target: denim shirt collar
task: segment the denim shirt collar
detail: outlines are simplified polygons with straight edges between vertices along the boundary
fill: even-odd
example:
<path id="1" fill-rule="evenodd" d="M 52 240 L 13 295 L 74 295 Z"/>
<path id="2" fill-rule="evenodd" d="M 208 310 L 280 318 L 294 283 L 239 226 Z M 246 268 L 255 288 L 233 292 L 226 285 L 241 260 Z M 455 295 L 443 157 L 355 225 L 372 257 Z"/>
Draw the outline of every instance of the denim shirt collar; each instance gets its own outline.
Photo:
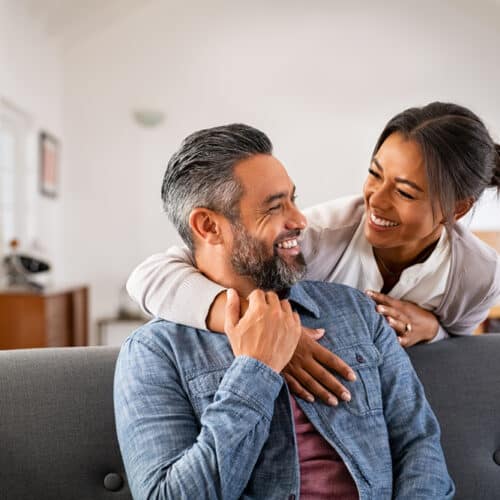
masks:
<path id="1" fill-rule="evenodd" d="M 313 315 L 317 319 L 321 318 L 320 311 L 318 306 L 314 299 L 307 293 L 301 283 L 298 283 L 290 289 L 287 297 L 289 301 L 301 307 L 306 311 Z"/>

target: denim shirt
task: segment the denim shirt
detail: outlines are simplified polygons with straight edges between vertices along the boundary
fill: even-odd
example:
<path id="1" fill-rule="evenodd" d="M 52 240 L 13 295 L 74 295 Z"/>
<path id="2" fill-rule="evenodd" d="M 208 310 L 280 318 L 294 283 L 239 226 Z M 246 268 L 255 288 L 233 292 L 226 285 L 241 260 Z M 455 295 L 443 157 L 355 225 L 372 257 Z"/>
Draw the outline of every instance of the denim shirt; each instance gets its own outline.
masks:
<path id="1" fill-rule="evenodd" d="M 135 499 L 292 499 L 299 498 L 300 480 L 297 447 L 288 390 L 282 376 L 261 362 L 246 356 L 234 357 L 226 336 L 157 319 L 145 325 L 131 335 L 123 345 L 117 362 L 114 387 L 115 414 L 118 438 L 131 490 Z M 291 289 L 289 299 L 305 327 L 327 329 L 319 342 L 337 354 L 356 371 L 356 382 L 343 382 L 352 394 L 352 400 L 332 408 L 320 402 L 308 403 L 299 399 L 298 403 L 313 425 L 342 457 L 358 488 L 360 499 L 451 499 L 455 489 L 448 474 L 440 442 L 439 426 L 409 359 L 397 341 L 394 332 L 374 309 L 374 303 L 359 291 L 342 285 L 319 282 L 301 282 Z"/>

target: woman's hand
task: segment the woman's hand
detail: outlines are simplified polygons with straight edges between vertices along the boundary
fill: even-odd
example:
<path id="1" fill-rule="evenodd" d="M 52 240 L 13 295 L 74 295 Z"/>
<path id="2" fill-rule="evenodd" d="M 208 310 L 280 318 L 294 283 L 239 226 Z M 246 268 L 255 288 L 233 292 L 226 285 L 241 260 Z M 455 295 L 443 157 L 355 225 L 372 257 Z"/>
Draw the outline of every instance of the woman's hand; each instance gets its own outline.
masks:
<path id="1" fill-rule="evenodd" d="M 374 300 L 377 304 L 376 310 L 385 316 L 392 328 L 396 331 L 400 344 L 404 347 L 409 347 L 418 343 L 432 340 L 436 335 L 439 329 L 439 322 L 434 314 L 426 310 L 411 302 L 399 300 L 378 292 L 367 290 L 367 295 Z"/>
<path id="2" fill-rule="evenodd" d="M 329 350 L 316 342 L 324 335 L 324 330 L 313 330 L 302 326 L 302 330 L 300 338 L 294 353 L 290 361 L 283 371 L 286 380 L 291 391 L 299 397 L 310 402 L 314 402 L 315 396 L 319 397 L 324 403 L 335 406 L 339 398 L 348 402 L 352 398 L 349 392 L 335 377 L 328 369 L 332 370 L 345 379 L 351 381 L 357 380 L 354 372 L 347 364 Z"/>

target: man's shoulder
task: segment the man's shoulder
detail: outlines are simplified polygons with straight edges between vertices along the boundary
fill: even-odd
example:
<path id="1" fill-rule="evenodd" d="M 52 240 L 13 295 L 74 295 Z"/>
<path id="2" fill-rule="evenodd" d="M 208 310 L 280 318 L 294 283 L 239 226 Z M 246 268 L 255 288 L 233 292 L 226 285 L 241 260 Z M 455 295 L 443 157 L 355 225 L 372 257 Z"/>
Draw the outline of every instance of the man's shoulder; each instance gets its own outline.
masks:
<path id="1" fill-rule="evenodd" d="M 316 301 L 321 300 L 323 303 L 325 298 L 327 303 L 325 304 L 328 309 L 336 306 L 340 304 L 350 305 L 355 304 L 365 306 L 369 306 L 373 303 L 366 294 L 355 288 L 341 283 L 310 280 L 304 280 L 297 284 L 297 285 Z"/>
<path id="2" fill-rule="evenodd" d="M 138 343 L 143 345 L 150 349 L 162 351 L 165 350 L 171 351 L 180 340 L 190 336 L 186 334 L 197 331 L 193 328 L 185 325 L 179 324 L 160 318 L 154 318 L 138 328 L 127 338 L 127 342 L 132 343 Z"/>
<path id="3" fill-rule="evenodd" d="M 145 349 L 176 360 L 176 363 L 196 358 L 196 355 L 201 352 L 218 352 L 225 353 L 228 342 L 226 336 L 184 325 L 159 318 L 155 318 L 134 331 L 126 340 L 129 345 L 136 345 L 139 351 Z"/>

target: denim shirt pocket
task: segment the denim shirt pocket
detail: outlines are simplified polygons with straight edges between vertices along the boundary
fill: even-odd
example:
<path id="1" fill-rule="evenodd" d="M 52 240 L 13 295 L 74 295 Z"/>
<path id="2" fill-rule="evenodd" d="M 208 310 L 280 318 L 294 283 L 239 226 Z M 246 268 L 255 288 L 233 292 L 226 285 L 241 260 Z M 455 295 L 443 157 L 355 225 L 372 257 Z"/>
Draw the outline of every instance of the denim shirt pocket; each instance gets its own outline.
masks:
<path id="1" fill-rule="evenodd" d="M 207 406 L 213 402 L 214 397 L 227 370 L 227 366 L 223 368 L 218 368 L 196 373 L 196 374 L 191 377 L 187 377 L 187 381 L 190 398 L 194 409 L 198 417 L 200 417 Z"/>
<path id="2" fill-rule="evenodd" d="M 351 391 L 351 401 L 344 404 L 346 409 L 351 413 L 355 415 L 362 416 L 372 412 L 377 412 L 381 411 L 383 407 L 381 393 L 381 386 L 378 368 L 382 361 L 382 356 L 373 344 L 357 344 L 343 348 L 335 348 L 334 353 L 350 366 L 356 372 L 357 381 L 351 382 L 342 379 L 341 382 Z"/>

